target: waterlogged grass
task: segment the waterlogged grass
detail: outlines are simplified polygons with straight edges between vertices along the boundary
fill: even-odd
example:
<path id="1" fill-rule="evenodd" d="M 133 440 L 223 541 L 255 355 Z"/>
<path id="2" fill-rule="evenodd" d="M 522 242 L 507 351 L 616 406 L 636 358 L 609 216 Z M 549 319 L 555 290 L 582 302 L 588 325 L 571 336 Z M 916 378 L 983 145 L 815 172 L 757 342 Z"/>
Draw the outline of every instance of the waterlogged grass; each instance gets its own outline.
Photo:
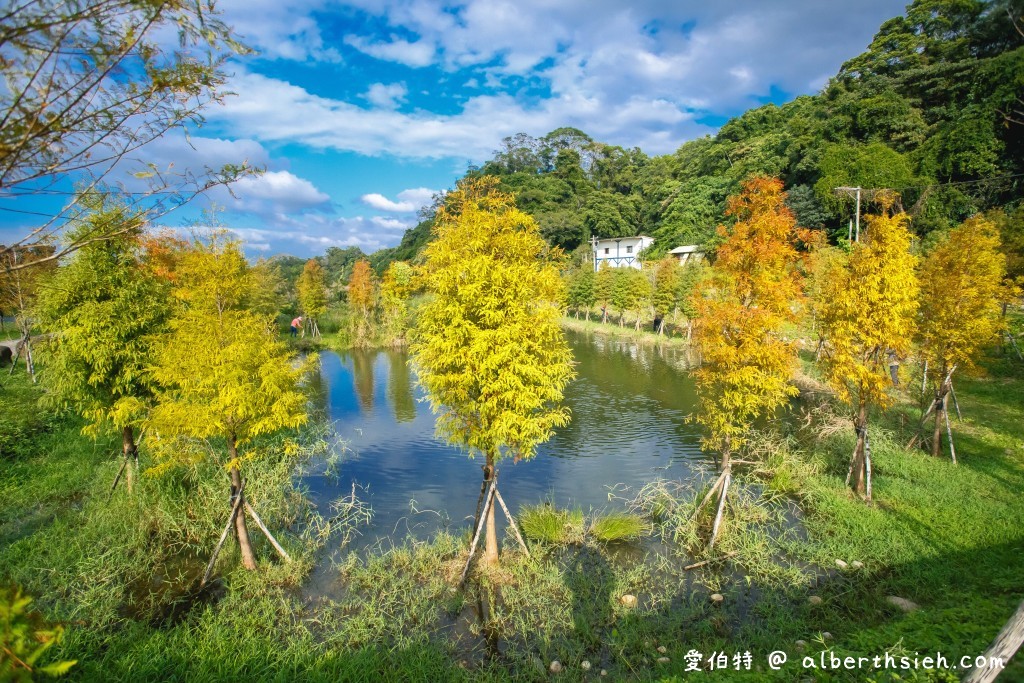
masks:
<path id="1" fill-rule="evenodd" d="M 599 541 L 608 543 L 613 542 L 632 540 L 637 540 L 647 535 L 650 531 L 650 525 L 642 516 L 627 512 L 612 512 L 599 515 L 592 520 L 589 530 L 590 535 Z"/>
<path id="2" fill-rule="evenodd" d="M 519 513 L 519 522 L 523 533 L 527 539 L 553 544 L 560 544 L 577 543 L 582 541 L 585 531 L 583 510 L 577 508 L 570 510 L 557 508 L 549 503 L 545 502 L 536 505 L 524 506 Z"/>
<path id="3" fill-rule="evenodd" d="M 687 653 L 752 653 L 752 666 L 705 673 L 711 680 L 954 680 L 951 673 L 801 670 L 800 658 L 942 653 L 952 660 L 982 653 L 1024 595 L 1024 379 L 1019 364 L 1005 361 L 985 377 L 956 384 L 965 420 L 953 424 L 960 464 L 902 448 L 916 419 L 914 397 L 872 420 L 875 501 L 869 505 L 847 492 L 843 481 L 854 434 L 839 412 L 820 406 L 810 426 L 762 436 L 741 456 L 720 540 L 711 554 L 705 550 L 713 506 L 693 512 L 715 475 L 710 471 L 693 482 L 657 481 L 637 493 L 629 513 L 592 517 L 543 504 L 520 511 L 520 525 L 532 541 L 530 558 L 506 540 L 500 569 L 489 571 L 475 565 L 465 586 L 458 585 L 469 539 L 443 533 L 428 543 L 411 541 L 369 556 L 341 555 L 330 598 L 306 599 L 301 589 L 315 560 L 340 546 L 345 518 L 312 512 L 290 482 L 294 459 L 280 456 L 289 443 L 266 442 L 247 465 L 253 503 L 296 561 L 285 565 L 255 531 L 258 572 L 239 570 L 236 550 L 228 543 L 211 591 L 194 588 L 226 515 L 223 472 L 196 467 L 157 480 L 141 476 L 132 495 L 121 489 L 108 500 L 108 488 L 119 465 L 117 441 L 82 438 L 77 421 L 33 408 L 35 389 L 18 372 L 0 392 L 0 440 L 35 420 L 30 437 L 0 457 L 0 581 L 22 584 L 46 619 L 66 624 L 66 639 L 46 654 L 55 660 L 78 659 L 70 680 L 547 681 L 553 659 L 565 666 L 557 680 L 686 680 Z M 647 525 L 651 534 L 643 544 L 603 543 Z M 787 651 L 790 662 L 778 671 L 767 668 L 766 656 L 776 650 Z M 887 602 L 887 596 L 903 596 L 921 607 L 908 615 Z M 1002 680 L 1024 680 L 1024 668 L 1015 662 Z"/>

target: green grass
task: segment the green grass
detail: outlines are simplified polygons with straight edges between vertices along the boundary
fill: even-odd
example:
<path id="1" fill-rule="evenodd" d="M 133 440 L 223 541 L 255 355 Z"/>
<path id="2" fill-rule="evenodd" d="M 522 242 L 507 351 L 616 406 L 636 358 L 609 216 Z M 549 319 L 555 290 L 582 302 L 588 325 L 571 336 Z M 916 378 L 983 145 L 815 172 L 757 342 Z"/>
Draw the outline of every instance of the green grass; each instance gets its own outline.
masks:
<path id="1" fill-rule="evenodd" d="M 650 320 L 638 331 L 634 329 L 634 325 L 629 323 L 621 327 L 616 323 L 601 323 L 599 318 L 588 321 L 569 316 L 563 316 L 561 323 L 563 328 L 582 333 L 597 333 L 610 336 L 625 338 L 638 343 L 655 346 L 666 346 L 689 347 L 690 344 L 685 337 L 666 334 L 660 335 L 651 331 Z"/>
<path id="2" fill-rule="evenodd" d="M 525 506 L 520 510 L 518 518 L 523 534 L 529 539 L 551 544 L 562 544 L 581 542 L 584 534 L 584 516 L 582 510 L 577 508 L 571 510 L 559 509 L 549 503 L 545 502 L 536 505 Z"/>
<path id="3" fill-rule="evenodd" d="M 650 526 L 644 518 L 636 514 L 625 512 L 612 512 L 599 515 L 592 520 L 589 530 L 590 535 L 602 542 L 613 542 L 631 540 L 637 540 L 648 534 L 650 530 Z"/>
<path id="4" fill-rule="evenodd" d="M 809 656 L 828 649 L 840 657 L 938 651 L 950 657 L 982 653 L 1024 595 L 1024 373 L 1019 362 L 993 362 L 988 378 L 958 380 L 957 389 L 965 420 L 953 423 L 960 465 L 904 448 L 916 410 L 911 398 L 872 420 L 875 503 L 860 502 L 842 484 L 854 434 L 822 407 L 812 427 L 776 425 L 787 433 L 762 435 L 743 457 L 755 463 L 740 470 L 715 556 L 730 557 L 691 571 L 684 567 L 704 558 L 710 510 L 691 522 L 693 507 L 704 491 L 697 482 L 656 482 L 638 494 L 641 516 L 603 515 L 587 526 L 584 513 L 541 504 L 520 510 L 520 525 L 533 542 L 529 558 L 506 539 L 500 570 L 474 569 L 465 587 L 457 585 L 469 540 L 444 533 L 428 543 L 412 541 L 367 557 L 341 554 L 327 597 L 306 596 L 302 587 L 321 550 L 336 550 L 342 536 L 306 505 L 291 479 L 295 461 L 280 456 L 282 442 L 265 442 L 246 466 L 251 474 L 250 497 L 296 561 L 285 564 L 257 537 L 258 572 L 239 570 L 236 550 L 227 543 L 213 591 L 197 592 L 193 587 L 226 516 L 223 472 L 198 466 L 158 479 L 141 477 L 134 493 L 107 494 L 118 465 L 116 440 L 83 438 L 78 420 L 34 407 L 38 389 L 19 371 L 0 388 L 0 442 L 17 444 L 0 455 L 0 582 L 22 585 L 46 620 L 66 625 L 66 638 L 47 653 L 51 660 L 78 659 L 69 680 L 436 681 L 547 681 L 547 665 L 556 658 L 566 667 L 557 680 L 686 680 L 686 652 L 751 651 L 756 669 L 713 673 L 720 680 L 868 680 L 868 672 L 803 672 L 792 663 L 778 672 L 766 669 L 766 653 L 781 649 L 797 657 L 796 640 L 807 641 Z M 636 524 L 649 523 L 655 540 L 642 545 L 599 542 Z M 922 609 L 906 615 L 885 602 L 889 594 L 911 599 Z M 1024 680 L 1020 657 L 1000 680 Z M 864 563 L 861 569 L 838 570 L 835 560 Z M 953 680 L 920 673 L 900 680 Z M 725 597 L 718 607 L 707 599 L 712 590 Z M 636 607 L 623 603 L 623 595 L 637 596 Z"/>

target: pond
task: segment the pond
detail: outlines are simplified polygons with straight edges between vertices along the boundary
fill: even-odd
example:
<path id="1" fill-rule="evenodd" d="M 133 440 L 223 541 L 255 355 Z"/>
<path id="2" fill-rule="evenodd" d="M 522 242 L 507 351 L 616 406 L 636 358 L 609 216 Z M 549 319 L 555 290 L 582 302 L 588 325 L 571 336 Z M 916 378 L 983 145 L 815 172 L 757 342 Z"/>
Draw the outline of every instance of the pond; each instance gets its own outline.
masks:
<path id="1" fill-rule="evenodd" d="M 696 464 L 708 462 L 699 450 L 697 427 L 684 419 L 694 410 L 696 398 L 686 351 L 675 347 L 647 347 L 615 338 L 567 333 L 576 363 L 577 378 L 567 387 L 565 398 L 573 419 L 540 448 L 535 459 L 514 464 L 510 459 L 498 462 L 500 492 L 514 515 L 521 506 L 548 500 L 559 507 L 578 506 L 585 511 L 621 508 L 622 499 L 655 478 L 687 479 Z M 332 501 L 349 494 L 354 483 L 358 497 L 372 506 L 373 518 L 347 549 L 399 545 L 409 536 L 422 540 L 443 529 L 457 531 L 470 527 L 481 485 L 483 458 L 470 459 L 467 453 L 434 437 L 434 416 L 403 351 L 370 350 L 321 354 L 320 389 L 324 409 L 339 440 L 347 443 L 348 449 L 340 463 L 326 459 L 308 466 L 301 479 L 312 500 L 325 515 Z"/>

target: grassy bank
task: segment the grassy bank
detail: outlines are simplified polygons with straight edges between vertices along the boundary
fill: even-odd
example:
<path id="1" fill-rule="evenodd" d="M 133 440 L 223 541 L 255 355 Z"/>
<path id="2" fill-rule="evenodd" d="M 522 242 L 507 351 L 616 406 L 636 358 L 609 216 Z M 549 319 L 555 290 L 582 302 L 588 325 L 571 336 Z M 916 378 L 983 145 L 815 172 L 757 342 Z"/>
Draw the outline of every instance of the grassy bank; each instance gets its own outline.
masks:
<path id="1" fill-rule="evenodd" d="M 672 346 L 682 348 L 688 348 L 690 344 L 685 337 L 667 334 L 658 334 L 652 331 L 650 326 L 644 326 L 638 331 L 632 323 L 621 327 L 616 322 L 603 323 L 598 319 L 592 319 L 588 321 L 582 318 L 577 319 L 573 316 L 564 316 L 561 320 L 562 327 L 577 332 L 591 334 L 595 333 L 608 336 L 625 339 L 647 346 Z"/>
<path id="2" fill-rule="evenodd" d="M 818 407 L 813 425 L 762 438 L 746 457 L 753 462 L 741 479 L 718 552 L 730 559 L 688 571 L 705 539 L 688 519 L 700 487 L 683 482 L 659 481 L 629 496 L 650 532 L 645 543 L 607 543 L 573 512 L 568 534 L 533 531 L 532 558 L 506 543 L 501 571 L 456 586 L 468 543 L 466 536 L 441 535 L 430 543 L 410 542 L 368 558 L 345 554 L 335 571 L 342 590 L 331 598 L 305 597 L 302 587 L 321 547 L 339 542 L 316 531 L 329 528 L 294 488 L 284 443 L 266 444 L 251 464 L 253 501 L 296 561 L 286 565 L 258 538 L 259 572 L 240 570 L 230 543 L 212 591 L 194 589 L 225 515 L 222 473 L 195 469 L 156 480 L 143 477 L 133 493 L 107 494 L 118 465 L 115 441 L 82 438 L 76 419 L 35 409 L 36 388 L 19 371 L 0 388 L 0 581 L 18 583 L 37 599 L 33 606 L 48 620 L 66 624 L 67 638 L 47 656 L 79 660 L 69 679 L 117 681 L 154 680 L 547 680 L 553 659 L 565 666 L 559 680 L 624 680 L 685 679 L 688 652 L 752 652 L 752 669 L 713 671 L 721 680 L 895 680 L 887 672 L 803 672 L 793 658 L 830 651 L 841 657 L 940 651 L 952 660 L 981 653 L 1024 596 L 1024 436 L 1024 380 L 1018 363 L 993 366 L 991 376 L 956 385 L 965 420 L 954 424 L 960 465 L 903 448 L 916 411 L 910 400 L 874 420 L 875 503 L 867 506 L 850 495 L 843 484 L 853 433 L 827 406 Z M 774 650 L 788 651 L 791 663 L 777 672 L 766 667 L 766 655 Z M 887 601 L 889 595 L 911 600 L 921 608 L 907 614 Z M 907 680 L 955 680 L 934 674 L 898 672 Z M 1003 680 L 1020 680 L 1024 669 L 1016 662 Z"/>

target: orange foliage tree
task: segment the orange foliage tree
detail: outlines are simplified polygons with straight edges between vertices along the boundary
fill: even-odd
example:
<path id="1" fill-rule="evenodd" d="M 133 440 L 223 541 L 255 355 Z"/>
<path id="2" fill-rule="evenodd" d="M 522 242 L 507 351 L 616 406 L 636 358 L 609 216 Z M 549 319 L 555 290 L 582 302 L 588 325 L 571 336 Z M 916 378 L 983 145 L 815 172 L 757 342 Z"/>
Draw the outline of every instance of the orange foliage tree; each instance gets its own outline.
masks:
<path id="1" fill-rule="evenodd" d="M 825 340 L 822 359 L 825 378 L 840 398 L 853 408 L 856 442 L 846 480 L 859 495 L 871 500 L 871 456 L 867 432 L 869 409 L 873 406 L 885 407 L 892 400 L 887 391 L 891 383 L 888 358 L 890 353 L 902 358 L 910 349 L 917 307 L 918 281 L 915 271 L 916 257 L 910 253 L 911 235 L 906 227 L 910 218 L 903 212 L 891 213 L 892 197 L 880 197 L 882 213 L 866 217 L 866 234 L 862 230 L 862 241 L 854 244 L 852 253 L 844 266 L 831 268 L 824 283 L 819 314 Z"/>
<path id="2" fill-rule="evenodd" d="M 944 417 L 948 432 L 951 457 L 955 463 L 956 459 L 946 407 L 952 387 L 952 375 L 957 370 L 969 373 L 977 370 L 976 359 L 984 345 L 995 340 L 1003 327 L 1000 298 L 1007 258 L 1000 252 L 1000 238 L 996 226 L 990 221 L 979 216 L 971 219 L 953 230 L 921 263 L 920 281 L 930 284 L 922 289 L 919 331 L 923 359 L 933 368 L 934 399 L 931 409 L 935 414 L 931 453 L 937 457 L 941 449 L 941 428 Z"/>
<path id="3" fill-rule="evenodd" d="M 358 346 L 365 345 L 370 329 L 371 317 L 374 304 L 374 279 L 369 262 L 364 259 L 361 259 L 354 264 L 353 271 L 348 284 L 348 302 L 351 310 L 353 323 L 353 343 Z"/>
<path id="4" fill-rule="evenodd" d="M 740 195 L 730 198 L 726 214 L 738 219 L 732 227 L 719 226 L 719 234 L 723 239 L 712 274 L 695 295 L 694 341 L 703 361 L 695 374 L 699 401 L 697 420 L 705 429 L 701 448 L 721 454 L 721 474 L 694 514 L 718 491 L 719 499 L 709 547 L 713 546 L 719 530 L 731 476 L 731 455 L 746 442 L 754 421 L 786 404 L 796 390 L 789 382 L 796 357 L 795 344 L 782 336 L 782 326 L 795 320 L 795 305 L 802 297 L 802 282 L 796 265 L 799 257 L 795 243 L 804 236 L 786 203 L 781 180 L 756 176 L 745 183 Z"/>

